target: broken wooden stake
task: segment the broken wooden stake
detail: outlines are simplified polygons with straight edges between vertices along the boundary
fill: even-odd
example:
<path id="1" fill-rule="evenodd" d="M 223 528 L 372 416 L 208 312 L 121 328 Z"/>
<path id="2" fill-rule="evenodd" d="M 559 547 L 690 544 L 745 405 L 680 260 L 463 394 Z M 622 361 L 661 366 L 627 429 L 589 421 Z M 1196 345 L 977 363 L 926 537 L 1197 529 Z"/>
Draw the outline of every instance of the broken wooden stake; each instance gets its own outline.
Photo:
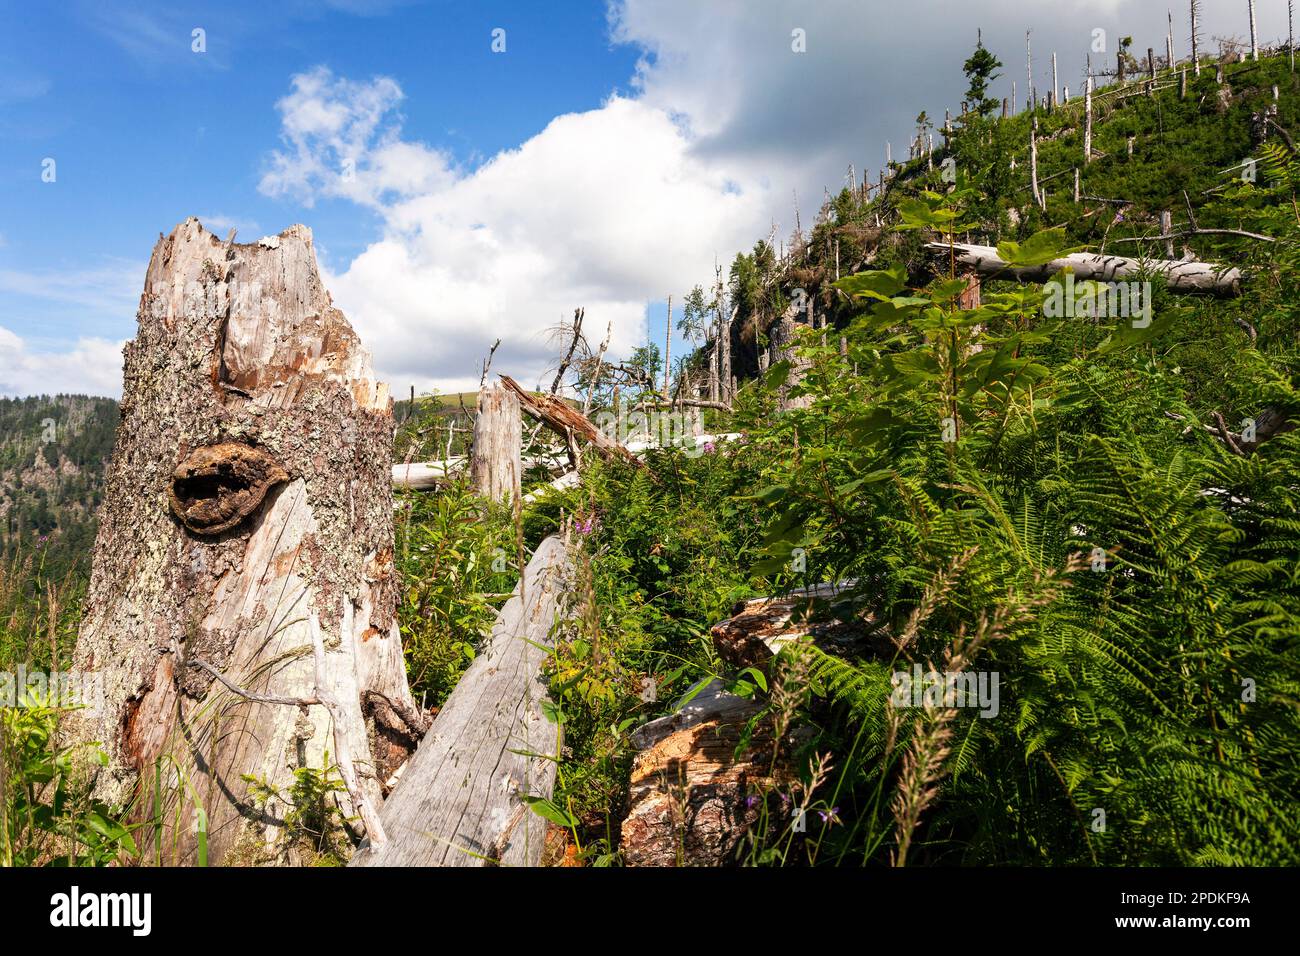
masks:
<path id="1" fill-rule="evenodd" d="M 519 397 L 497 381 L 482 388 L 479 392 L 470 460 L 471 480 L 477 495 L 497 503 L 507 496 L 511 504 L 519 500 L 521 492 L 521 465 L 522 425 Z"/>

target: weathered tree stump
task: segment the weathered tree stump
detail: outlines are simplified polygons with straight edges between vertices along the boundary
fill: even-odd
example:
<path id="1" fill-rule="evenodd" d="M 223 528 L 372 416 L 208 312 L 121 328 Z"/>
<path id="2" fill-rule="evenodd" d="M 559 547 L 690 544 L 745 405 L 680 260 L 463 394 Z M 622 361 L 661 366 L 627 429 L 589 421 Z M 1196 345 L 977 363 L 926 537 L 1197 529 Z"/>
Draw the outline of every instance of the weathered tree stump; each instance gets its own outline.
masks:
<path id="1" fill-rule="evenodd" d="M 783 385 L 778 389 L 778 411 L 784 411 L 796 408 L 807 408 L 811 406 L 812 395 L 793 396 L 789 393 L 800 384 L 811 364 L 798 353 L 797 331 L 801 324 L 795 318 L 799 313 L 796 302 L 791 304 L 784 313 L 768 328 L 769 349 L 768 368 L 782 361 L 790 362 L 790 370 Z"/>
<path id="2" fill-rule="evenodd" d="M 621 825 L 623 857 L 628 866 L 721 866 L 735 861 L 737 848 L 760 815 L 759 802 L 768 798 L 773 790 L 786 787 L 798 775 L 789 759 L 806 732 L 804 728 L 788 729 L 778 748 L 771 721 L 753 719 L 763 711 L 760 702 L 729 693 L 717 678 L 681 707 L 632 731 L 631 740 L 636 749 L 629 785 L 629 809 Z M 804 618 L 816 600 L 832 602 L 853 588 L 853 581 L 817 585 L 788 595 L 756 598 L 737 602 L 731 616 L 710 630 L 720 657 L 737 668 L 768 668 L 776 654 L 805 642 L 832 653 L 858 656 L 876 645 L 888 645 L 873 620 L 822 618 L 815 622 Z M 736 754 L 740 741 L 748 740 L 746 749 Z"/>
<path id="3" fill-rule="evenodd" d="M 105 706 L 73 724 L 77 738 L 103 741 L 111 758 L 94 779 L 97 795 L 111 802 L 135 802 L 141 820 L 162 819 L 167 862 L 192 863 L 203 809 L 210 863 L 292 861 L 297 858 L 286 831 L 284 802 L 255 800 L 245 774 L 287 792 L 296 769 L 335 766 L 347 785 L 343 808 L 373 832 L 381 782 L 414 747 L 423 722 L 409 695 L 396 617 L 390 476 L 393 431 L 388 388 L 375 380 L 361 343 L 320 282 L 309 229 L 298 225 L 249 245 L 222 242 L 191 217 L 157 242 L 148 268 L 135 340 L 126 346 L 122 416 L 107 477 L 88 599 L 76 651 L 77 667 L 104 675 Z M 160 766 L 162 806 L 154 806 L 155 766 Z"/>
<path id="4" fill-rule="evenodd" d="M 516 394 L 499 383 L 495 382 L 480 389 L 474 426 L 470 469 L 472 482 L 478 495 L 489 500 L 498 502 L 507 496 L 512 504 L 521 497 L 521 467 L 522 425 L 519 399 Z"/>

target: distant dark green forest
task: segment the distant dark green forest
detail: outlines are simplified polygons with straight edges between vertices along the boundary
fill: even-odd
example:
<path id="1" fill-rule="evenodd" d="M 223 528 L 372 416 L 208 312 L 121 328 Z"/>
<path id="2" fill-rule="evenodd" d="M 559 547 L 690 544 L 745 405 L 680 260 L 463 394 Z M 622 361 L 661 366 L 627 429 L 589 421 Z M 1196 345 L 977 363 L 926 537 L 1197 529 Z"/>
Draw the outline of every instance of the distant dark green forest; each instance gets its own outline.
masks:
<path id="1" fill-rule="evenodd" d="M 113 399 L 80 395 L 59 395 L 0 400 L 0 552 L 7 566 L 20 558 L 31 576 L 38 568 L 46 578 L 55 579 L 88 571 L 95 530 L 95 511 L 101 499 L 104 474 L 118 418 L 118 405 Z"/>

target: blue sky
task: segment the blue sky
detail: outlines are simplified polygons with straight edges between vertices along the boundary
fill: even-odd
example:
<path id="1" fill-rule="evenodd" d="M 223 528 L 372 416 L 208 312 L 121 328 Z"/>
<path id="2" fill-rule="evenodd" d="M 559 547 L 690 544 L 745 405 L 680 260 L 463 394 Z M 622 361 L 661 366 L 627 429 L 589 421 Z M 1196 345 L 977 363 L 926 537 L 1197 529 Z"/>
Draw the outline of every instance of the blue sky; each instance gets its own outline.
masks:
<path id="1" fill-rule="evenodd" d="M 582 304 L 594 339 L 611 324 L 616 355 L 649 337 L 661 344 L 666 294 L 679 297 L 771 230 L 788 238 L 797 205 L 807 227 L 824 193 L 843 184 L 849 164 L 876 175 L 888 140 L 902 156 L 915 114 L 957 108 L 976 27 L 1007 64 L 1000 85 L 1024 79 L 1023 31 L 1034 30 L 1037 81 L 1045 86 L 1048 52 L 1059 49 L 1063 82 L 1075 79 L 1095 27 L 1163 49 L 1165 6 L 1137 0 L 1058 0 L 1029 7 L 1012 0 L 954 6 L 944 0 L 914 0 L 904 18 L 888 0 L 566 0 L 562 2 L 460 2 L 341 0 L 332 2 L 4 3 L 0 44 L 0 394 L 60 389 L 117 394 L 121 343 L 131 336 L 145 264 L 158 235 L 193 214 L 223 237 L 233 224 L 245 242 L 300 221 L 312 226 L 325 279 L 395 390 L 464 387 L 495 336 L 504 340 L 497 362 L 522 378 L 541 377 L 554 351 L 545 329 Z M 1243 35 L 1245 2 L 1207 3 L 1204 36 Z M 1259 0 L 1263 37 L 1285 35 L 1285 2 Z M 345 158 L 359 165 L 355 183 L 337 176 Z M 506 52 L 492 52 L 492 30 L 505 29 Z M 194 28 L 205 30 L 206 52 L 192 52 Z M 795 28 L 806 31 L 806 52 L 791 50 Z M 56 162 L 56 181 L 41 181 L 45 159 Z M 1178 13 L 1178 44 L 1185 49 L 1184 11 Z"/>
<path id="2" fill-rule="evenodd" d="M 602 4 L 456 3 L 364 4 L 248 3 L 140 5 L 80 2 L 23 5 L 19 28 L 0 35 L 0 273 L 83 275 L 93 288 L 25 295 L 32 283 L 7 282 L 0 293 L 0 323 L 38 347 L 56 347 L 77 335 L 129 336 L 131 314 L 94 306 L 93 283 L 111 278 L 113 296 L 138 295 L 149 251 L 158 235 L 192 212 L 224 236 L 229 222 L 239 225 L 244 240 L 285 227 L 302 211 L 257 191 L 267 150 L 276 144 L 280 125 L 274 108 L 291 74 L 325 62 L 341 74 L 363 78 L 400 69 L 406 119 L 467 168 L 525 139 L 559 113 L 593 108 L 630 79 L 638 51 L 610 43 Z M 378 235 L 380 223 L 343 200 L 325 200 L 309 211 L 323 258 L 343 264 Z M 491 29 L 506 26 L 507 56 L 490 51 Z M 56 159 L 54 184 L 40 179 L 45 157 Z M 206 53 L 192 51 L 194 28 L 206 30 Z"/>

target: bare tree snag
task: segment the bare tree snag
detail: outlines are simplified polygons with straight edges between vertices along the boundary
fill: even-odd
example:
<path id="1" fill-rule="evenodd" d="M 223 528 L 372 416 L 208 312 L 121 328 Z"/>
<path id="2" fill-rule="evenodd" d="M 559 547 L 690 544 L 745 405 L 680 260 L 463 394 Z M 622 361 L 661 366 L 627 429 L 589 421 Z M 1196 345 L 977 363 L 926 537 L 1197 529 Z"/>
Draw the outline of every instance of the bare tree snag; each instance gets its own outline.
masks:
<path id="1" fill-rule="evenodd" d="M 1258 61 L 1259 57 L 1255 10 L 1255 4 L 1254 0 L 1248 0 L 1249 26 L 1250 37 L 1251 57 L 1252 61 Z"/>
<path id="2" fill-rule="evenodd" d="M 733 372 L 732 357 L 732 340 L 733 330 L 738 313 L 738 307 L 733 306 L 727 319 L 723 322 L 722 335 L 722 347 L 720 375 L 723 394 L 722 400 L 729 404 L 734 402 L 736 393 L 736 377 Z"/>
<path id="3" fill-rule="evenodd" d="M 1191 35 L 1190 39 L 1191 45 L 1191 57 L 1193 65 L 1194 74 L 1199 77 L 1200 73 L 1199 50 L 1199 27 L 1198 23 L 1199 5 L 1198 0 L 1189 0 L 1190 6 Z"/>
<path id="4" fill-rule="evenodd" d="M 666 399 L 670 393 L 671 355 L 672 311 L 672 297 L 670 293 L 667 300 L 667 308 L 664 363 L 664 380 L 663 393 Z"/>
<path id="5" fill-rule="evenodd" d="M 572 337 L 565 355 L 558 368 L 549 393 L 553 395 L 558 393 L 563 381 L 564 376 L 569 368 L 578 345 L 583 341 L 582 328 L 585 317 L 585 309 L 580 307 L 575 309 L 572 327 Z"/>
<path id="6" fill-rule="evenodd" d="M 191 217 L 157 242 L 148 268 L 135 339 L 126 346 L 122 416 L 108 473 L 89 593 L 75 655 L 77 668 L 103 674 L 106 704 L 97 713 L 81 712 L 69 728 L 75 739 L 104 741 L 110 763 L 94 770 L 96 795 L 112 804 L 134 801 L 139 820 L 164 820 L 163 844 L 179 863 L 194 862 L 196 805 L 207 814 L 209 862 L 295 862 L 300 856 L 286 838 L 283 803 L 254 801 L 245 774 L 287 791 L 296 769 L 336 765 L 347 786 L 346 814 L 373 823 L 382 781 L 413 747 L 418 727 L 403 737 L 376 725 L 366 701 L 381 698 L 413 714 L 397 624 L 390 481 L 393 423 L 387 387 L 374 380 L 367 352 L 320 282 L 309 229 L 298 225 L 249 245 L 221 241 Z M 161 761 L 163 807 L 153 807 L 154 767 Z"/>
<path id="7" fill-rule="evenodd" d="M 1085 121 L 1083 143 L 1084 160 L 1085 165 L 1091 162 L 1092 154 L 1093 108 L 1093 79 L 1090 70 L 1085 80 Z"/>
<path id="8" fill-rule="evenodd" d="M 955 247 L 957 264 L 988 278 L 1012 279 L 1022 281 L 1046 281 L 1066 267 L 1071 267 L 1077 280 L 1115 281 L 1138 277 L 1148 269 L 1164 276 L 1171 291 L 1233 297 L 1239 294 L 1243 276 L 1239 268 L 1194 261 L 1145 260 L 1087 253 L 1074 253 L 1040 266 L 1012 267 L 1002 260 L 995 247 L 958 243 Z M 937 257 L 949 256 L 949 244 L 931 241 L 926 247 Z"/>
<path id="9" fill-rule="evenodd" d="M 517 395 L 497 382 L 480 389 L 474 426 L 470 468 L 473 485 L 480 496 L 498 502 L 507 495 L 512 504 L 520 498 L 522 431 L 520 404 Z"/>
<path id="10" fill-rule="evenodd" d="M 801 382 L 810 364 L 807 360 L 800 356 L 797 349 L 797 331 L 800 324 L 793 317 L 798 314 L 797 306 L 793 301 L 781 317 L 768 329 L 768 367 L 783 360 L 789 362 L 791 367 L 785 383 L 778 389 L 778 410 L 783 411 L 796 408 L 809 408 L 812 402 L 812 395 L 790 396 L 791 390 Z"/>
<path id="11" fill-rule="evenodd" d="M 608 436 L 583 415 L 556 397 L 527 392 L 508 375 L 502 374 L 501 381 L 517 396 L 522 410 L 545 425 L 567 441 L 571 435 L 589 441 L 606 458 L 619 458 L 639 466 L 644 467 L 623 445 Z"/>
<path id="12" fill-rule="evenodd" d="M 570 587 L 570 564 L 566 544 L 554 535 L 540 543 L 511 598 L 504 605 L 488 639 L 434 721 L 383 808 L 381 818 L 389 839 L 383 845 L 366 847 L 353 856 L 351 866 L 429 866 L 538 865 L 544 844 L 545 820 L 531 811 L 522 797 L 551 797 L 556 769 L 558 728 L 543 715 L 541 704 L 548 691 L 540 669 L 553 642 L 553 628 L 566 611 L 564 596 Z"/>
<path id="13" fill-rule="evenodd" d="M 1037 117 L 1034 117 L 1030 128 L 1030 173 L 1033 201 L 1042 209 L 1046 208 L 1045 197 L 1040 189 L 1038 177 L 1037 144 L 1036 134 L 1037 130 Z"/>

